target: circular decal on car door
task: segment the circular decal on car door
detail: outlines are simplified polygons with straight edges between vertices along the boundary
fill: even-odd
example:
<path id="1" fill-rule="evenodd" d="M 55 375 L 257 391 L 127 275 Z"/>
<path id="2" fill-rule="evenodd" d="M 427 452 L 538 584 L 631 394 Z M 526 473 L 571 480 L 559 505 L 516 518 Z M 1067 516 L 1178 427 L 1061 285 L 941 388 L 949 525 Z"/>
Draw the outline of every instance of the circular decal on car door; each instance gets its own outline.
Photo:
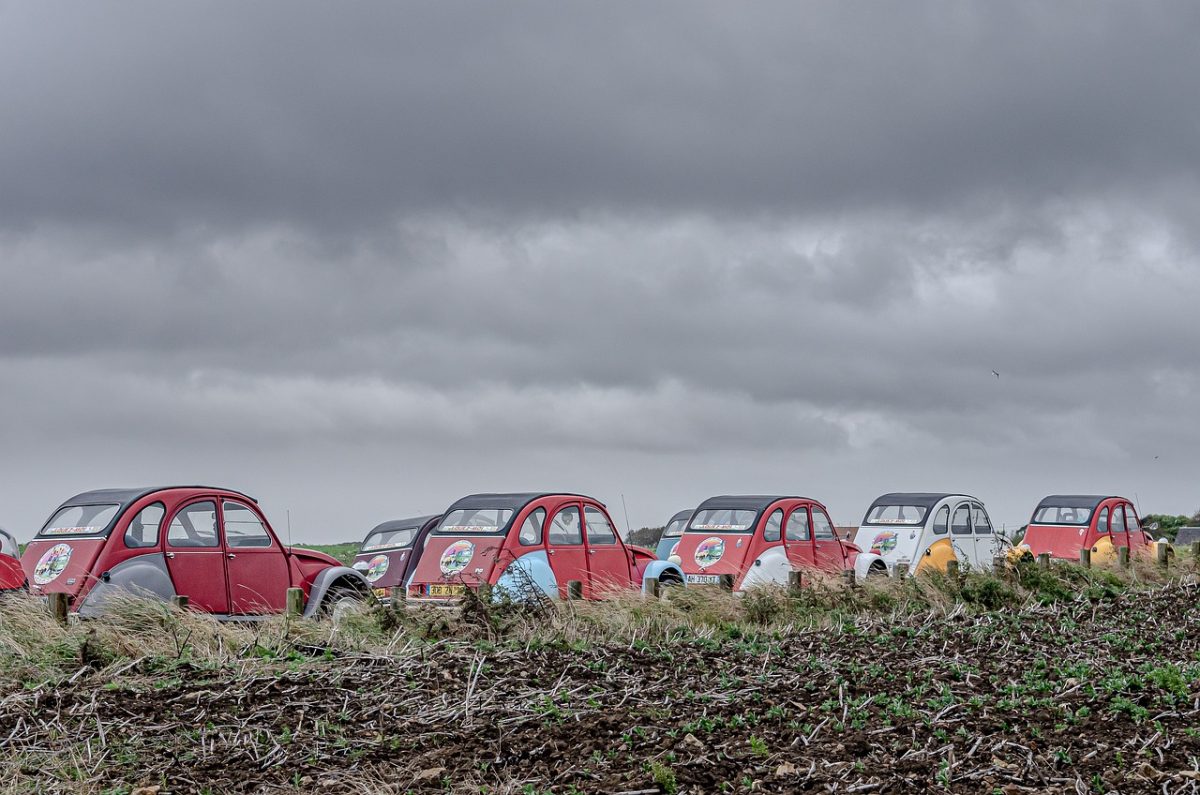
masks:
<path id="1" fill-rule="evenodd" d="M 389 565 L 389 558 L 385 555 L 377 555 L 370 560 L 364 573 L 366 578 L 370 582 L 374 582 L 381 578 L 387 572 Z"/>
<path id="2" fill-rule="evenodd" d="M 723 556 L 725 551 L 725 544 L 724 540 L 718 537 L 709 537 L 698 544 L 694 554 L 694 558 L 697 564 L 702 567 L 707 567 L 712 565 L 719 561 Z"/>
<path id="3" fill-rule="evenodd" d="M 72 547 L 67 544 L 56 544 L 40 557 L 34 569 L 34 582 L 39 585 L 45 585 L 55 580 L 67 567 L 73 551 Z"/>
<path id="4" fill-rule="evenodd" d="M 473 543 L 466 540 L 459 540 L 448 546 L 442 554 L 439 566 L 444 575 L 453 575 L 462 571 L 467 567 L 474 555 L 475 547 Z"/>

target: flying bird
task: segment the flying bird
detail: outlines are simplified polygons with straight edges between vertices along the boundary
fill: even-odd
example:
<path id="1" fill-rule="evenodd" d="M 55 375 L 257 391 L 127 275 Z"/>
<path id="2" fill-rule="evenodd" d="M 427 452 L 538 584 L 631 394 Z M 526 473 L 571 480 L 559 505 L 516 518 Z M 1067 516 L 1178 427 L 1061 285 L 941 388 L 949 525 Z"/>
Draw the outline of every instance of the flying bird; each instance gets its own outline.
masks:
<path id="1" fill-rule="evenodd" d="M 1000 373 L 994 369 L 992 369 L 991 372 L 998 380 L 1000 377 Z"/>

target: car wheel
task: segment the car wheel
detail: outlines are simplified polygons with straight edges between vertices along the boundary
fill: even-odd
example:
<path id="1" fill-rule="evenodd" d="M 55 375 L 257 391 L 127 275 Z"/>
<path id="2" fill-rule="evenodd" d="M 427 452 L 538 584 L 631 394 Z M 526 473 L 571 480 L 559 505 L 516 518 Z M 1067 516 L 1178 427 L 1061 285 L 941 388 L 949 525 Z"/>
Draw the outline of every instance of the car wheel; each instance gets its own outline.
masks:
<path id="1" fill-rule="evenodd" d="M 876 562 L 871 565 L 867 573 L 867 580 L 877 580 L 881 578 L 887 579 L 888 573 L 886 565 L 881 563 Z"/>
<path id="2" fill-rule="evenodd" d="M 338 624 L 347 616 L 360 609 L 367 604 L 367 597 L 358 589 L 348 586 L 339 586 L 331 590 L 326 596 L 322 603 L 321 612 L 322 616 L 330 619 L 334 624 Z"/>

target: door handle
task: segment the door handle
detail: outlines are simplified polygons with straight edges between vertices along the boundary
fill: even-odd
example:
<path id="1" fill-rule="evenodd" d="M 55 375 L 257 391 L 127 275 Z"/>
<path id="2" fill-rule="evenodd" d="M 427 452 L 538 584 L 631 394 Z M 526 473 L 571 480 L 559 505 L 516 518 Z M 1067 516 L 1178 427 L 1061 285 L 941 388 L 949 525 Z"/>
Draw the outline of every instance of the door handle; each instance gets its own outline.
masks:
<path id="1" fill-rule="evenodd" d="M 588 554 L 590 555 L 594 555 L 595 554 L 595 550 L 588 550 Z"/>
<path id="2" fill-rule="evenodd" d="M 227 557 L 228 559 L 232 559 L 236 558 L 236 554 L 232 553 L 227 553 Z"/>
<path id="3" fill-rule="evenodd" d="M 166 552 L 164 557 L 172 559 L 176 556 L 174 552 Z"/>

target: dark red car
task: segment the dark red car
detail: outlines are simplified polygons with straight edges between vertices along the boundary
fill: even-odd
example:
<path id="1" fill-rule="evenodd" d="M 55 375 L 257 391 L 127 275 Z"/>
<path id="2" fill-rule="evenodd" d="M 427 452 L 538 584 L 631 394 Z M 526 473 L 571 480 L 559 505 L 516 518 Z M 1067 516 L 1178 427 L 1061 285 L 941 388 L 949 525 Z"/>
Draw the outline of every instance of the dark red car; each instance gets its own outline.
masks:
<path id="1" fill-rule="evenodd" d="M 311 615 L 341 599 L 369 598 L 370 589 L 363 575 L 323 553 L 283 546 L 275 535 L 254 499 L 236 491 L 205 487 L 170 487 L 129 490 L 103 490 L 79 494 L 62 504 L 28 546 L 21 560 L 33 594 L 69 593 L 72 611 L 85 616 L 99 613 L 107 601 L 123 592 L 167 599 L 176 595 L 188 596 L 190 607 L 232 619 L 284 612 L 288 588 L 301 587 L 306 598 L 305 615 Z"/>
<path id="2" fill-rule="evenodd" d="M 558 493 L 529 493 L 521 494 L 479 494 L 466 497 L 451 505 L 428 539 L 408 585 L 408 599 L 452 599 L 487 582 L 495 593 L 521 598 L 533 588 L 552 598 L 567 598 L 569 581 L 580 581 L 584 598 L 601 598 L 610 592 L 644 588 L 648 578 L 657 578 L 663 584 L 683 584 L 683 571 L 673 563 L 657 560 L 651 550 L 624 544 L 602 502 L 582 495 Z"/>
<path id="3" fill-rule="evenodd" d="M 15 590 L 21 589 L 25 584 L 25 576 L 19 560 L 19 547 L 15 539 L 0 527 L 0 591 Z"/>
<path id="4" fill-rule="evenodd" d="M 440 514 L 384 522 L 372 529 L 362 543 L 353 563 L 353 567 L 362 573 L 374 590 L 374 595 L 382 600 L 390 599 L 390 588 L 404 586 L 413 572 L 428 535 L 437 525 L 441 518 Z"/>

